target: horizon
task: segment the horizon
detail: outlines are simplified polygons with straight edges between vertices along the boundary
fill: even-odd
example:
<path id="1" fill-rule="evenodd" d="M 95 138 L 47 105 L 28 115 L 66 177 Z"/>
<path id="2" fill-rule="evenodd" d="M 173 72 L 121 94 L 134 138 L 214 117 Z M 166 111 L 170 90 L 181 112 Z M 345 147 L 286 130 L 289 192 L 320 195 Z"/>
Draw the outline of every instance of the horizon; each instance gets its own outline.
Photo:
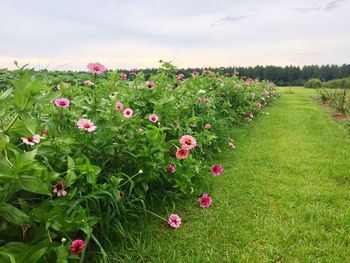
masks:
<path id="1" fill-rule="evenodd" d="M 191 1 L 178 0 L 175 5 L 172 1 L 149 0 L 128 2 L 108 0 L 98 4 L 95 0 L 81 1 L 83 0 L 53 2 L 13 0 L 15 1 L 0 3 L 4 21 L 10 22 L 0 24 L 0 32 L 3 37 L 0 43 L 0 68 L 15 69 L 14 59 L 22 65 L 28 63 L 36 69 L 86 71 L 86 65 L 91 62 L 99 62 L 111 69 L 158 68 L 160 59 L 171 61 L 179 68 L 236 67 L 272 66 L 342 65 L 350 62 L 350 39 L 344 32 L 350 32 L 350 19 L 348 15 L 350 4 L 348 0 L 313 1 L 283 1 L 271 0 L 246 2 L 222 0 L 216 2 L 195 0 Z"/>

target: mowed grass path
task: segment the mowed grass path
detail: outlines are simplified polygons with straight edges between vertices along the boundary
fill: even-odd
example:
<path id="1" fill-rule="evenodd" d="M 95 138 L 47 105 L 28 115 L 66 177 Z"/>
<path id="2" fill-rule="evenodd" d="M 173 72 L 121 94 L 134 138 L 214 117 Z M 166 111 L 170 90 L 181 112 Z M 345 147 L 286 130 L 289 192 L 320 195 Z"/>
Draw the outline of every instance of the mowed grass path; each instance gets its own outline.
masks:
<path id="1" fill-rule="evenodd" d="M 350 262 L 350 141 L 344 130 L 310 98 L 316 95 L 316 91 L 300 88 L 293 88 L 294 95 L 287 93 L 287 89 L 279 89 L 283 97 L 271 107 L 264 109 L 270 114 L 257 117 L 252 127 L 238 128 L 233 132 L 236 149 L 222 153 L 214 163 L 223 163 L 224 171 L 220 177 L 210 177 L 213 187 L 211 194 L 214 200 L 212 208 L 200 209 L 196 200 L 179 205 L 175 212 L 179 213 L 184 222 L 180 229 L 173 230 L 160 226 L 158 221 L 152 222 L 141 233 L 137 242 L 118 252 L 119 256 L 110 254 L 112 262 L 121 261 L 119 255 L 124 254 L 123 261 L 138 262 Z"/>

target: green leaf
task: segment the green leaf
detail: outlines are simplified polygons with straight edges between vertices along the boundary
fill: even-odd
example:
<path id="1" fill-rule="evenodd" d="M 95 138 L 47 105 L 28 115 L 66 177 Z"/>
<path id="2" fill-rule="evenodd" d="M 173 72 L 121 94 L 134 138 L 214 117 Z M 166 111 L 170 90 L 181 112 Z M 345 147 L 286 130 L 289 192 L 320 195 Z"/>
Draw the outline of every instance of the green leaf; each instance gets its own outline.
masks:
<path id="1" fill-rule="evenodd" d="M 0 214 L 3 218 L 9 222 L 13 223 L 13 224 L 22 226 L 27 224 L 29 223 L 29 219 L 28 215 L 19 209 L 9 204 L 5 203 L 2 203 L 0 207 Z"/>
<path id="2" fill-rule="evenodd" d="M 40 179 L 36 177 L 32 176 L 28 176 L 24 175 L 19 177 L 19 183 L 21 188 L 29 192 L 47 195 L 51 195 L 51 190 L 50 192 L 49 186 Z"/>
<path id="3" fill-rule="evenodd" d="M 57 259 L 56 263 L 68 263 L 67 256 L 68 258 L 69 252 L 67 248 L 63 246 L 60 246 L 55 249 L 57 255 Z"/>
<path id="4" fill-rule="evenodd" d="M 0 98 L 0 102 L 5 100 L 12 94 L 13 90 L 13 88 L 10 88 L 8 89 L 1 94 Z"/>
<path id="5" fill-rule="evenodd" d="M 0 151 L 6 148 L 6 146 L 9 142 L 10 141 L 8 136 L 3 133 L 4 132 L 0 132 Z"/>

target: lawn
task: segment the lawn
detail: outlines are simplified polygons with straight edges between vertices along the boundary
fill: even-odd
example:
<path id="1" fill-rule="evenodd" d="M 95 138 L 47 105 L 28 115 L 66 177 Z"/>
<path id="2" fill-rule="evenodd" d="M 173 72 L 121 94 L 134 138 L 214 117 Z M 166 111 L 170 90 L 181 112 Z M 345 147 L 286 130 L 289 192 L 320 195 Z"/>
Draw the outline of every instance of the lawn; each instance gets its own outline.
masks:
<path id="1" fill-rule="evenodd" d="M 176 230 L 170 229 L 155 217 L 148 217 L 149 221 L 134 229 L 130 242 L 125 242 L 122 248 L 109 248 L 108 253 L 111 262 L 349 262 L 350 193 L 350 142 L 344 128 L 333 120 L 311 97 L 316 95 L 316 91 L 299 88 L 293 88 L 290 94 L 287 88 L 280 88 L 281 98 L 271 107 L 265 109 L 265 115 L 260 117 L 249 126 L 237 128 L 232 131 L 236 149 L 224 152 L 217 156 L 216 163 L 222 163 L 224 170 L 222 176 L 208 178 L 212 187 L 213 206 L 207 209 L 201 209 L 196 201 L 185 200 L 177 202 L 175 211 L 183 218 L 183 226 Z"/>

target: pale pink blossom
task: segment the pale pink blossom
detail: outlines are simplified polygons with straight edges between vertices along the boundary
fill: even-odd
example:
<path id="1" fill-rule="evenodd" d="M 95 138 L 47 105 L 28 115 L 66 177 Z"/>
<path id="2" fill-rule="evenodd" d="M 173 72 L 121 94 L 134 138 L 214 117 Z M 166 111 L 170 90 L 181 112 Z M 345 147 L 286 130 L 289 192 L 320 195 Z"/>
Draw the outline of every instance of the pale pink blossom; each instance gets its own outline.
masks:
<path id="1" fill-rule="evenodd" d="M 105 66 L 104 66 L 101 64 L 97 62 L 95 63 L 89 63 L 87 66 L 87 67 L 91 73 L 97 74 L 101 74 L 105 72 L 106 70 Z"/>
<path id="2" fill-rule="evenodd" d="M 60 197 L 61 196 L 66 196 L 67 194 L 66 190 L 65 189 L 64 183 L 62 182 L 57 182 L 55 185 L 55 187 L 52 192 L 58 196 Z"/>
<path id="3" fill-rule="evenodd" d="M 197 145 L 196 139 L 193 137 L 189 135 L 185 135 L 180 138 L 180 143 L 182 144 L 182 148 L 189 150 L 195 148 Z"/>
<path id="4" fill-rule="evenodd" d="M 235 145 L 231 142 L 228 143 L 230 148 L 233 149 L 235 148 Z"/>
<path id="5" fill-rule="evenodd" d="M 211 206 L 212 204 L 212 198 L 208 195 L 210 194 L 203 194 L 199 199 L 201 209 L 202 208 L 207 208 Z"/>
<path id="6" fill-rule="evenodd" d="M 222 171 L 222 165 L 218 165 L 214 164 L 213 166 L 212 164 L 211 171 L 214 176 L 218 176 L 221 175 Z"/>
<path id="7" fill-rule="evenodd" d="M 156 114 L 152 114 L 149 116 L 149 120 L 154 123 L 156 123 L 158 120 L 158 116 Z"/>
<path id="8" fill-rule="evenodd" d="M 39 143 L 41 139 L 42 138 L 38 135 L 34 135 L 26 137 L 21 137 L 23 143 L 28 144 L 26 145 L 30 145 L 32 146 Z"/>
<path id="9" fill-rule="evenodd" d="M 204 128 L 206 129 L 210 129 L 212 127 L 211 124 L 207 123 L 208 124 L 205 124 Z"/>
<path id="10" fill-rule="evenodd" d="M 248 117 L 247 117 L 243 120 L 247 123 L 248 123 L 252 121 L 252 119 Z"/>
<path id="11" fill-rule="evenodd" d="M 209 104 L 209 102 L 210 102 L 208 98 L 205 98 L 204 101 L 205 104 Z"/>
<path id="12" fill-rule="evenodd" d="M 120 102 L 116 102 L 115 105 L 115 110 L 118 111 L 122 111 L 124 107 L 122 103 Z"/>
<path id="13" fill-rule="evenodd" d="M 87 119 L 81 119 L 77 121 L 77 124 L 78 128 L 86 130 L 86 131 L 91 132 L 95 131 L 97 127 L 94 124 L 91 120 Z"/>
<path id="14" fill-rule="evenodd" d="M 191 75 L 194 76 L 199 75 L 199 72 L 196 71 L 192 71 Z"/>
<path id="15" fill-rule="evenodd" d="M 94 84 L 92 81 L 88 80 L 84 80 L 83 83 L 84 86 L 93 86 Z"/>
<path id="16" fill-rule="evenodd" d="M 175 229 L 179 228 L 181 225 L 181 219 L 178 214 L 171 214 L 168 219 L 168 222 L 169 226 Z"/>
<path id="17" fill-rule="evenodd" d="M 126 80 L 127 78 L 127 74 L 125 73 L 121 73 L 120 75 L 121 79 Z"/>
<path id="18" fill-rule="evenodd" d="M 182 79 L 186 76 L 182 73 L 178 73 L 180 74 L 176 75 L 177 79 Z"/>
<path id="19" fill-rule="evenodd" d="M 129 118 L 131 118 L 133 114 L 133 110 L 130 108 L 126 108 L 123 112 L 125 118 L 131 119 Z"/>
<path id="20" fill-rule="evenodd" d="M 69 107 L 70 103 L 69 99 L 65 98 L 59 98 L 55 100 L 54 103 L 57 107 L 65 108 Z"/>

